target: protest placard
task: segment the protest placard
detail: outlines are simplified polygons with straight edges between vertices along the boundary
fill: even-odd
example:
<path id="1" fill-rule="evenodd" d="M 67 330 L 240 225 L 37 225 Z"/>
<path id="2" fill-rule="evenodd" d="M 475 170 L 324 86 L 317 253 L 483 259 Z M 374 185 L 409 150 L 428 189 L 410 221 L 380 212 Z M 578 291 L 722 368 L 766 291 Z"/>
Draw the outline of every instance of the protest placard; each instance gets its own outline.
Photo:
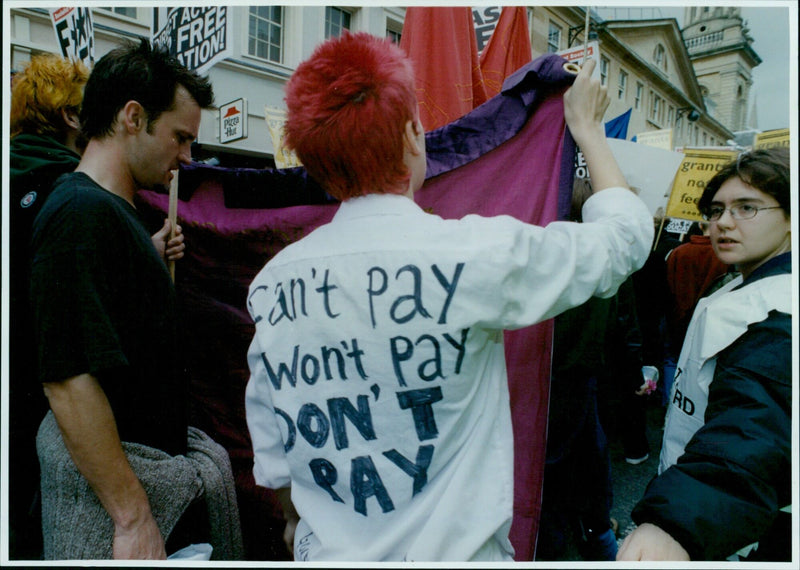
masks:
<path id="1" fill-rule="evenodd" d="M 650 131 L 636 134 L 636 142 L 640 144 L 672 151 L 673 149 L 673 129 L 666 129 L 662 130 Z"/>
<path id="2" fill-rule="evenodd" d="M 232 22 L 225 6 L 210 6 L 202 7 L 153 8 L 153 22 L 151 30 L 151 40 L 154 46 L 166 48 L 169 53 L 177 57 L 184 66 L 201 74 L 205 73 L 217 62 L 233 54 L 232 39 Z"/>
<path id="3" fill-rule="evenodd" d="M 666 150 L 619 139 L 609 138 L 607 140 L 614 156 L 624 175 L 628 184 L 646 204 L 650 212 L 655 216 L 663 215 L 668 196 L 677 170 L 684 156 L 680 153 Z M 576 155 L 576 163 L 575 178 L 589 178 L 589 174 L 582 152 L 578 151 Z"/>
<path id="4" fill-rule="evenodd" d="M 584 58 L 584 45 L 580 45 L 564 50 L 557 51 L 556 53 L 565 59 L 569 63 L 573 63 L 577 65 L 582 65 Z M 587 57 L 600 61 L 599 42 L 595 41 L 590 41 L 586 46 Z M 592 74 L 592 78 L 600 79 L 601 66 L 597 64 Z"/>
<path id="5" fill-rule="evenodd" d="M 707 182 L 726 164 L 738 154 L 735 150 L 722 149 L 718 150 L 702 149 L 685 149 L 684 156 L 674 180 L 665 215 L 686 220 L 701 221 L 702 217 L 697 208 L 697 204 Z"/>
<path id="6" fill-rule="evenodd" d="M 776 147 L 790 147 L 790 133 L 788 128 L 785 129 L 780 129 L 765 131 L 756 135 L 754 140 L 753 147 L 755 149 L 766 149 Z"/>
<path id="7" fill-rule="evenodd" d="M 50 14 L 57 40 L 62 56 L 67 57 L 75 61 L 80 60 L 90 68 L 94 63 L 94 36 L 92 16 L 90 8 L 68 7 L 50 9 Z"/>
<path id="8" fill-rule="evenodd" d="M 273 153 L 276 167 L 281 168 L 288 168 L 302 166 L 301 162 L 295 153 L 286 148 L 283 141 L 284 137 L 284 125 L 286 121 L 286 111 L 281 108 L 265 106 L 265 118 L 273 145 Z"/>

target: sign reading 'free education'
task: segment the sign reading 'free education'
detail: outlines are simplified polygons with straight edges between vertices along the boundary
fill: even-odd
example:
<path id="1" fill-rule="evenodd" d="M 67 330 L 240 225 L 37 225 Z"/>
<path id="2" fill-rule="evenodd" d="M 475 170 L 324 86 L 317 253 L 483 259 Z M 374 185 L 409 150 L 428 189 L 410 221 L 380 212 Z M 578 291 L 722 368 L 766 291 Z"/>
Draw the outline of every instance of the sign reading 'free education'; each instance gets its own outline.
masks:
<path id="1" fill-rule="evenodd" d="M 151 31 L 151 41 L 156 46 L 165 48 L 189 69 L 201 74 L 205 73 L 217 62 L 233 54 L 231 30 L 232 24 L 226 7 L 222 6 L 204 7 L 154 8 L 153 13 L 153 27 Z"/>

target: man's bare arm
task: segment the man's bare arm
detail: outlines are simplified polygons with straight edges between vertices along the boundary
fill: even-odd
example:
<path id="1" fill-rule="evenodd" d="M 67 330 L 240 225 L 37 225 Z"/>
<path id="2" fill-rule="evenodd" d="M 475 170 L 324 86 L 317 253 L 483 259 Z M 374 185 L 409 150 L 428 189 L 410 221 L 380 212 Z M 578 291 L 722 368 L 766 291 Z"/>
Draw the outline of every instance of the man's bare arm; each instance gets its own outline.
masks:
<path id="1" fill-rule="evenodd" d="M 90 484 L 114 523 L 113 553 L 114 559 L 165 559 L 166 555 L 163 538 L 152 515 L 148 498 L 140 482 L 131 468 L 124 453 L 110 405 L 96 378 L 89 374 L 82 374 L 60 382 L 44 383 L 44 390 L 61 432 L 65 444 L 77 468 Z"/>

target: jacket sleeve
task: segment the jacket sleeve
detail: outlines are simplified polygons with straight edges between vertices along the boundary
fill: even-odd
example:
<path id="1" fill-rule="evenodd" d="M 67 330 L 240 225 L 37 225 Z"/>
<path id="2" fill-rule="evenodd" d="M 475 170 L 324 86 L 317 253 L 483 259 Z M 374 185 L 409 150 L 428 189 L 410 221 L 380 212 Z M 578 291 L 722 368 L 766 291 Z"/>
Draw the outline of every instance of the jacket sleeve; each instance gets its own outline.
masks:
<path id="1" fill-rule="evenodd" d="M 587 200 L 583 207 L 583 223 L 567 222 L 553 222 L 542 228 L 505 216 L 486 218 L 468 216 L 471 237 L 468 243 L 471 259 L 480 260 L 480 273 L 464 278 L 477 284 L 474 290 L 474 304 L 467 309 L 484 328 L 515 329 L 540 322 L 586 302 L 590 297 L 611 298 L 622 283 L 645 263 L 652 241 L 654 232 L 652 218 L 645 204 L 629 190 L 621 188 L 609 188 L 596 193 Z"/>
<path id="2" fill-rule="evenodd" d="M 791 503 L 791 315 L 773 312 L 766 320 L 751 326 L 746 333 L 719 355 L 710 389 L 705 424 L 692 438 L 677 463 L 651 481 L 644 496 L 631 514 L 635 523 L 655 523 L 672 535 L 689 553 L 693 560 L 720 560 L 757 541 L 768 530 L 781 508 Z"/>

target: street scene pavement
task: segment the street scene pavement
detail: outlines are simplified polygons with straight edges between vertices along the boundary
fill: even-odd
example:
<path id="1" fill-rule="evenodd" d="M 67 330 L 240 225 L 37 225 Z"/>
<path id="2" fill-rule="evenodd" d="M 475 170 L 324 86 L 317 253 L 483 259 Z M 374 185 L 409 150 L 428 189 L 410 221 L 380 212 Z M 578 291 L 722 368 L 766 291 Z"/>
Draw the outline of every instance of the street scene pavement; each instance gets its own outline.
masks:
<path id="1" fill-rule="evenodd" d="M 629 514 L 642 496 L 647 485 L 652 478 L 656 474 L 663 430 L 665 410 L 656 400 L 649 402 L 646 415 L 647 419 L 646 428 L 650 449 L 649 458 L 640 464 L 632 465 L 626 462 L 622 445 L 618 438 L 612 438 L 609 442 L 613 490 L 613 502 L 610 516 L 618 522 L 617 539 L 618 546 L 621 546 L 623 539 L 636 527 Z M 577 550 L 574 540 L 568 540 L 568 547 L 563 560 L 570 561 L 583 561 Z"/>

